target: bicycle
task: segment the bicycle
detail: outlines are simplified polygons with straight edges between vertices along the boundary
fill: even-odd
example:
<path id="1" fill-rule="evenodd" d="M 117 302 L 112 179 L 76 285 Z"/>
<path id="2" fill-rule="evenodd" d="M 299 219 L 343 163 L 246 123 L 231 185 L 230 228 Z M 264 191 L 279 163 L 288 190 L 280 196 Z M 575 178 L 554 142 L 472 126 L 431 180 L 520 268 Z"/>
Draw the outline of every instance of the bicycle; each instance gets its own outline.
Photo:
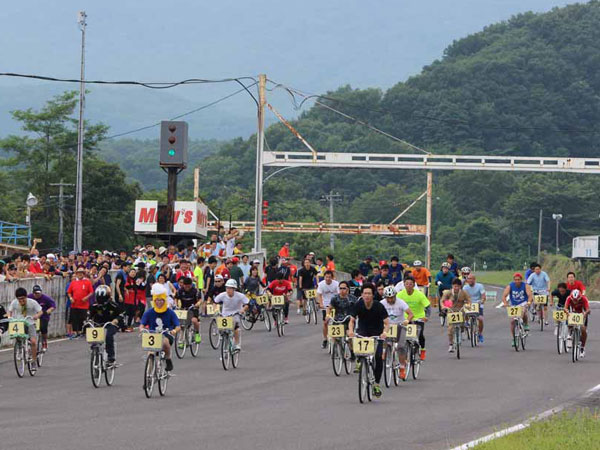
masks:
<path id="1" fill-rule="evenodd" d="M 388 335 L 385 341 L 384 354 L 384 379 L 385 385 L 388 389 L 393 382 L 396 387 L 399 383 L 399 370 L 400 366 L 399 355 L 399 334 L 400 330 L 398 324 L 390 324 Z"/>
<path id="2" fill-rule="evenodd" d="M 471 347 L 475 347 L 478 346 L 479 341 L 479 326 L 478 321 L 480 310 L 480 305 L 477 303 L 471 303 L 470 307 L 465 306 L 464 311 L 466 316 L 466 320 L 469 339 L 470 337 Z"/>
<path id="3" fill-rule="evenodd" d="M 283 310 L 285 303 L 285 298 L 282 294 L 278 296 L 270 296 L 271 314 L 273 315 L 274 323 L 276 329 L 279 337 L 285 336 L 285 325 L 284 314 Z"/>
<path id="4" fill-rule="evenodd" d="M 117 366 L 115 363 L 109 364 L 108 359 L 108 355 L 105 347 L 106 329 L 107 325 L 116 326 L 110 322 L 105 323 L 102 327 L 96 327 L 93 322 L 87 321 L 84 325 L 86 336 L 86 341 L 91 344 L 90 367 L 90 371 L 92 383 L 95 388 L 99 388 L 102 378 L 103 373 L 107 385 L 110 386 L 114 383 L 115 371 Z M 116 351 L 116 342 L 115 349 Z"/>
<path id="5" fill-rule="evenodd" d="M 341 320 L 337 321 L 331 318 L 331 322 L 328 326 L 328 337 L 332 342 L 332 350 L 331 355 L 333 371 L 336 376 L 340 376 L 343 365 L 346 374 L 352 373 L 352 353 L 346 337 L 347 326 L 351 316 L 348 315 Z"/>
<path id="6" fill-rule="evenodd" d="M 252 329 L 254 325 L 257 321 L 263 321 L 268 332 L 272 331 L 271 319 L 265 308 L 268 303 L 268 296 L 264 295 L 252 295 L 251 297 L 256 301 L 257 309 L 257 313 L 253 313 L 250 309 L 241 317 L 241 322 L 244 329 L 248 331 Z"/>
<path id="7" fill-rule="evenodd" d="M 206 317 L 212 317 L 211 322 L 209 328 L 209 340 L 212 348 L 215 350 L 219 349 L 221 337 L 218 331 L 216 320 L 216 316 L 220 313 L 220 305 L 210 303 L 206 305 Z"/>
<path id="8" fill-rule="evenodd" d="M 196 331 L 193 325 L 192 319 L 193 317 L 193 310 L 198 308 L 195 306 L 191 306 L 187 309 L 181 310 L 174 310 L 180 322 L 181 329 L 175 334 L 175 352 L 179 360 L 183 358 L 188 347 L 192 356 L 197 357 L 201 343 L 195 341 L 195 335 Z"/>
<path id="9" fill-rule="evenodd" d="M 519 352 L 519 344 L 524 351 L 526 346 L 527 333 L 524 328 L 523 315 L 523 306 L 508 306 L 507 309 L 508 315 L 511 319 L 514 324 L 513 331 L 513 345 L 516 351 Z"/>
<path id="10" fill-rule="evenodd" d="M 26 320 L 33 320 L 33 318 L 28 316 L 23 319 L 8 319 L 0 320 L 0 323 L 8 322 L 9 337 L 14 340 L 13 358 L 16 372 L 19 378 L 24 377 L 26 364 L 30 376 L 35 376 L 36 370 L 34 367 L 34 362 L 31 356 L 31 344 L 29 336 L 27 332 L 29 326 L 33 326 Z"/>
<path id="11" fill-rule="evenodd" d="M 44 356 L 47 350 L 48 349 L 44 348 L 44 344 L 43 339 L 41 333 L 41 324 L 40 319 L 37 319 L 35 323 L 36 329 L 38 335 L 37 344 L 37 363 L 38 367 L 42 366 Z"/>
<path id="12" fill-rule="evenodd" d="M 419 336 L 423 322 L 419 320 L 402 327 L 406 330 L 406 346 L 407 350 L 405 378 L 401 379 L 406 382 L 409 375 L 412 371 L 412 376 L 415 381 L 418 377 L 420 372 L 420 367 L 422 362 L 420 356 L 421 352 L 421 348 L 418 336 Z"/>
<path id="13" fill-rule="evenodd" d="M 461 329 L 465 323 L 464 316 L 462 311 L 453 311 L 449 310 L 447 314 L 447 318 L 448 326 L 453 326 L 453 342 L 452 346 L 455 351 L 457 359 L 460 359 L 460 349 L 462 341 L 462 331 Z"/>
<path id="14" fill-rule="evenodd" d="M 353 350 L 357 358 L 357 362 L 360 366 L 358 381 L 358 393 L 360 403 L 365 403 L 365 401 L 372 401 L 372 387 L 375 383 L 374 369 L 375 361 L 376 347 L 382 339 L 378 337 L 364 337 L 357 335 L 353 340 Z"/>
<path id="15" fill-rule="evenodd" d="M 534 300 L 533 311 L 534 321 L 537 316 L 539 319 L 540 327 L 540 331 L 543 331 L 546 317 L 544 315 L 544 309 L 547 305 L 548 301 L 548 296 L 540 294 L 534 294 Z"/>
<path id="16" fill-rule="evenodd" d="M 576 313 L 570 312 L 568 315 L 568 320 L 567 322 L 568 326 L 571 330 L 570 332 L 571 342 L 572 362 L 575 363 L 579 360 L 581 348 L 581 327 L 584 323 L 584 314 L 580 313 Z"/>
<path id="17" fill-rule="evenodd" d="M 151 332 L 145 329 L 141 331 L 142 341 L 142 349 L 148 352 L 146 357 L 144 373 L 144 382 L 143 387 L 146 397 L 151 398 L 155 383 L 158 383 L 159 394 L 162 396 L 166 395 L 168 381 L 171 376 L 170 372 L 166 370 L 166 355 L 162 348 L 164 338 L 163 334 L 169 330 Z"/>
<path id="18" fill-rule="evenodd" d="M 556 309 L 553 313 L 553 318 L 555 322 L 556 326 L 556 330 L 557 350 L 559 355 L 563 353 L 563 350 L 566 354 L 567 350 L 567 342 L 569 331 L 567 324 L 565 323 L 567 320 L 567 313 L 562 309 Z"/>
<path id="19" fill-rule="evenodd" d="M 236 346 L 234 342 L 234 316 L 241 316 L 237 313 L 232 316 L 219 316 L 216 320 L 220 336 L 220 357 L 224 370 L 228 370 L 231 364 L 233 368 L 237 368 L 239 364 L 239 360 L 240 350 Z M 240 335 L 240 343 L 241 341 L 241 333 Z"/>
<path id="20" fill-rule="evenodd" d="M 317 325 L 317 313 L 318 309 L 316 303 L 316 289 L 308 289 L 304 291 L 305 301 L 305 305 L 303 309 L 303 313 L 307 324 L 310 324 L 311 320 Z"/>

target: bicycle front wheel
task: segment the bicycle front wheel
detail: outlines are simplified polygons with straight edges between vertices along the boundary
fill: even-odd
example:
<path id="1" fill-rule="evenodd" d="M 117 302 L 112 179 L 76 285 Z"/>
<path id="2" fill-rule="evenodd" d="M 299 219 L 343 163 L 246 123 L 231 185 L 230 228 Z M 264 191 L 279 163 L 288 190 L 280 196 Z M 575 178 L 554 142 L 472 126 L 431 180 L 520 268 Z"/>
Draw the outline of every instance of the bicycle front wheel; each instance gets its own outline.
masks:
<path id="1" fill-rule="evenodd" d="M 401 380 L 406 381 L 407 381 L 413 365 L 413 348 L 412 344 L 408 343 L 407 348 L 406 356 L 405 371 L 405 377 Z"/>
<path id="2" fill-rule="evenodd" d="M 14 363 L 15 367 L 18 377 L 22 378 L 25 373 L 25 349 L 20 339 L 17 339 L 14 344 L 14 353 L 13 351 L 14 359 Z"/>
<path id="3" fill-rule="evenodd" d="M 562 322 L 558 322 L 556 326 L 556 330 L 557 350 L 559 355 L 562 354 L 563 350 L 562 331 Z"/>
<path id="4" fill-rule="evenodd" d="M 364 365 L 363 364 L 363 369 L 365 373 L 365 378 L 367 381 L 367 397 L 369 402 L 373 401 L 372 400 L 373 393 L 372 392 L 372 381 L 373 370 L 370 361 L 366 359 Z"/>
<path id="5" fill-rule="evenodd" d="M 219 347 L 221 337 L 217 326 L 216 320 L 214 317 L 211 321 L 209 328 L 209 338 L 211 346 L 216 351 Z"/>
<path id="6" fill-rule="evenodd" d="M 90 371 L 91 375 L 92 383 L 95 388 L 98 388 L 101 382 L 102 376 L 102 357 L 101 353 L 95 345 L 91 352 L 90 363 Z"/>
<path id="7" fill-rule="evenodd" d="M 263 315 L 264 319 L 265 327 L 268 332 L 271 332 L 272 328 L 271 317 L 268 311 L 264 310 L 263 311 Z"/>
<path id="8" fill-rule="evenodd" d="M 230 346 L 230 336 L 226 336 L 221 339 L 221 359 L 224 370 L 228 370 L 230 366 L 231 359 Z"/>
<path id="9" fill-rule="evenodd" d="M 184 357 L 187 346 L 186 335 L 186 331 L 184 330 L 178 330 L 175 336 L 175 352 L 178 358 L 181 359 Z"/>
<path id="10" fill-rule="evenodd" d="M 454 331 L 454 342 L 456 349 L 456 355 L 457 359 L 460 359 L 461 336 L 461 332 L 459 326 L 455 326 Z"/>
<path id="11" fill-rule="evenodd" d="M 539 309 L 540 327 L 540 331 L 542 331 L 543 333 L 544 327 L 544 323 L 545 319 L 544 315 L 543 306 L 540 306 Z"/>
<path id="12" fill-rule="evenodd" d="M 166 360 L 162 356 L 159 361 L 158 374 L 157 373 L 159 394 L 162 396 L 166 395 L 169 377 L 168 371 L 167 373 L 166 368 Z"/>
<path id="13" fill-rule="evenodd" d="M 518 351 L 519 353 L 520 338 L 519 334 L 519 330 L 520 326 L 518 322 L 514 321 L 513 338 L 513 345 L 517 353 Z"/>
<path id="14" fill-rule="evenodd" d="M 311 300 L 306 300 L 305 303 L 303 310 L 304 308 L 304 314 L 305 320 L 307 324 L 310 324 L 312 315 L 312 304 Z"/>
<path id="15" fill-rule="evenodd" d="M 393 373 L 393 348 L 390 344 L 386 344 L 385 350 L 384 371 L 384 380 L 386 388 L 390 387 L 392 383 Z"/>
<path id="16" fill-rule="evenodd" d="M 353 368 L 352 353 L 350 349 L 350 347 L 346 341 L 345 340 L 342 346 L 343 346 L 343 357 L 344 367 L 346 374 L 348 374 L 352 373 Z"/>
<path id="17" fill-rule="evenodd" d="M 43 363 L 44 354 L 43 347 L 43 340 L 41 334 L 38 335 L 37 346 L 37 363 L 38 367 L 41 367 Z"/>
<path id="18" fill-rule="evenodd" d="M 187 336 L 187 340 L 191 355 L 195 357 L 199 354 L 200 343 L 196 342 L 195 338 L 196 332 L 193 326 L 190 326 L 188 329 Z"/>
<path id="19" fill-rule="evenodd" d="M 25 346 L 25 353 L 27 364 L 28 371 L 31 377 L 35 376 L 36 372 L 35 368 L 34 367 L 34 362 L 31 357 L 31 345 L 29 341 L 28 341 L 24 344 Z"/>
<path id="20" fill-rule="evenodd" d="M 358 389 L 359 399 L 360 403 L 364 403 L 368 400 L 367 398 L 369 387 L 367 367 L 367 362 L 365 358 L 360 358 L 358 361 L 359 364 L 361 364 L 361 370 L 359 371 L 358 384 Z"/>
<path id="21" fill-rule="evenodd" d="M 572 345 L 571 349 L 572 353 L 572 362 L 574 363 L 578 361 L 579 357 L 579 330 L 575 328 L 574 327 L 572 334 Z"/>
<path id="22" fill-rule="evenodd" d="M 146 397 L 149 398 L 152 396 L 155 380 L 155 364 L 154 360 L 155 358 L 155 354 L 151 353 L 147 355 L 144 373 L 144 382 L 143 386 Z"/>
<path id="23" fill-rule="evenodd" d="M 341 372 L 344 358 L 342 345 L 340 341 L 336 340 L 335 342 L 334 340 L 331 356 L 332 361 L 333 371 L 336 376 L 340 376 Z"/>
<path id="24" fill-rule="evenodd" d="M 314 324 L 317 325 L 318 323 L 318 311 L 316 307 L 316 304 L 313 298 L 311 301 L 311 311 L 313 319 Z"/>

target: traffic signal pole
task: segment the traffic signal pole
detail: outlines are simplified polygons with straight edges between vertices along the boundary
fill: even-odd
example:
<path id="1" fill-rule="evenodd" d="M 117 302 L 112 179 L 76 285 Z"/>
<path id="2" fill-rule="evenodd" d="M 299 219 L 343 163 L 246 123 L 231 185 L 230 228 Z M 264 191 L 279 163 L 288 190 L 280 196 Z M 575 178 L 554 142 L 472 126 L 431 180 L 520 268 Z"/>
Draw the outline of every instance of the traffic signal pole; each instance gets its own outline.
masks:
<path id="1" fill-rule="evenodd" d="M 167 202 L 167 206 L 168 226 L 167 225 L 168 232 L 173 232 L 174 228 L 174 204 L 177 198 L 177 180 L 178 168 L 174 167 L 169 167 L 168 170 Z"/>

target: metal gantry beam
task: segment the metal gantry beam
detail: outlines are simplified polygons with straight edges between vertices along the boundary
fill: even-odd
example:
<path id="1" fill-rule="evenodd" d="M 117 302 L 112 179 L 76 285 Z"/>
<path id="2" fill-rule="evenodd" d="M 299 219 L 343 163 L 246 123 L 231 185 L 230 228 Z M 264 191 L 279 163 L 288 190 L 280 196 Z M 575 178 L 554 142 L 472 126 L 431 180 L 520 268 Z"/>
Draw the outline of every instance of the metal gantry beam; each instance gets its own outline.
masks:
<path id="1" fill-rule="evenodd" d="M 426 234 L 426 225 L 400 224 L 365 224 L 343 223 L 305 222 L 270 222 L 262 226 L 262 232 L 293 233 L 315 233 L 348 234 L 387 235 L 391 236 L 398 235 L 408 235 L 417 236 Z M 219 224 L 227 229 L 233 227 L 245 232 L 255 232 L 254 222 L 234 221 L 221 221 Z M 208 221 L 208 231 L 216 231 L 218 223 L 217 221 Z"/>
<path id="2" fill-rule="evenodd" d="M 552 172 L 600 174 L 600 158 L 541 157 L 495 156 L 448 155 L 391 154 L 359 153 L 321 152 L 315 157 L 309 152 L 264 151 L 263 156 L 263 166 L 268 167 L 304 166 L 309 167 L 343 168 L 412 169 L 437 170 L 478 170 L 518 172 Z"/>

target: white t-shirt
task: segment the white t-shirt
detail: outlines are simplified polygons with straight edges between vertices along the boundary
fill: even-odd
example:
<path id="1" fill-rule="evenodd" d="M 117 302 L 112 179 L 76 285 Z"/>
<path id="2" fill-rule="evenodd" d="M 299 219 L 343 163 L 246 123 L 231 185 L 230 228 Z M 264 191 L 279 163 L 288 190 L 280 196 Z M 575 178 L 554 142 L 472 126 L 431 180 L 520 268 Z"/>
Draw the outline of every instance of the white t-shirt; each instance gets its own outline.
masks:
<path id="1" fill-rule="evenodd" d="M 8 308 L 8 312 L 10 312 L 13 318 L 18 319 L 23 319 L 28 316 L 33 317 L 43 309 L 38 302 L 33 299 L 27 298 L 27 300 L 24 308 L 20 306 L 18 299 L 14 299 L 10 304 Z M 30 324 L 33 324 L 33 320 L 29 319 L 26 321 Z"/>
<path id="2" fill-rule="evenodd" d="M 317 293 L 322 295 L 323 301 L 323 305 L 325 308 L 329 306 L 332 298 L 339 293 L 339 285 L 336 280 L 332 280 L 331 284 L 327 284 L 325 279 L 318 284 Z"/>
<path id="3" fill-rule="evenodd" d="M 398 324 L 402 323 L 405 319 L 405 314 L 409 308 L 408 304 L 403 300 L 397 298 L 394 304 L 389 304 L 386 299 L 380 302 L 384 306 L 388 313 L 391 324 Z"/>
<path id="4" fill-rule="evenodd" d="M 229 257 L 233 256 L 234 254 L 234 250 L 236 243 L 236 239 L 234 238 L 232 238 L 226 241 L 226 256 Z"/>
<path id="5" fill-rule="evenodd" d="M 240 312 L 243 306 L 249 304 L 249 299 L 243 294 L 237 291 L 236 290 L 231 298 L 226 291 L 220 294 L 215 297 L 214 302 L 223 304 L 222 313 L 223 316 L 230 316 L 236 313 Z"/>

